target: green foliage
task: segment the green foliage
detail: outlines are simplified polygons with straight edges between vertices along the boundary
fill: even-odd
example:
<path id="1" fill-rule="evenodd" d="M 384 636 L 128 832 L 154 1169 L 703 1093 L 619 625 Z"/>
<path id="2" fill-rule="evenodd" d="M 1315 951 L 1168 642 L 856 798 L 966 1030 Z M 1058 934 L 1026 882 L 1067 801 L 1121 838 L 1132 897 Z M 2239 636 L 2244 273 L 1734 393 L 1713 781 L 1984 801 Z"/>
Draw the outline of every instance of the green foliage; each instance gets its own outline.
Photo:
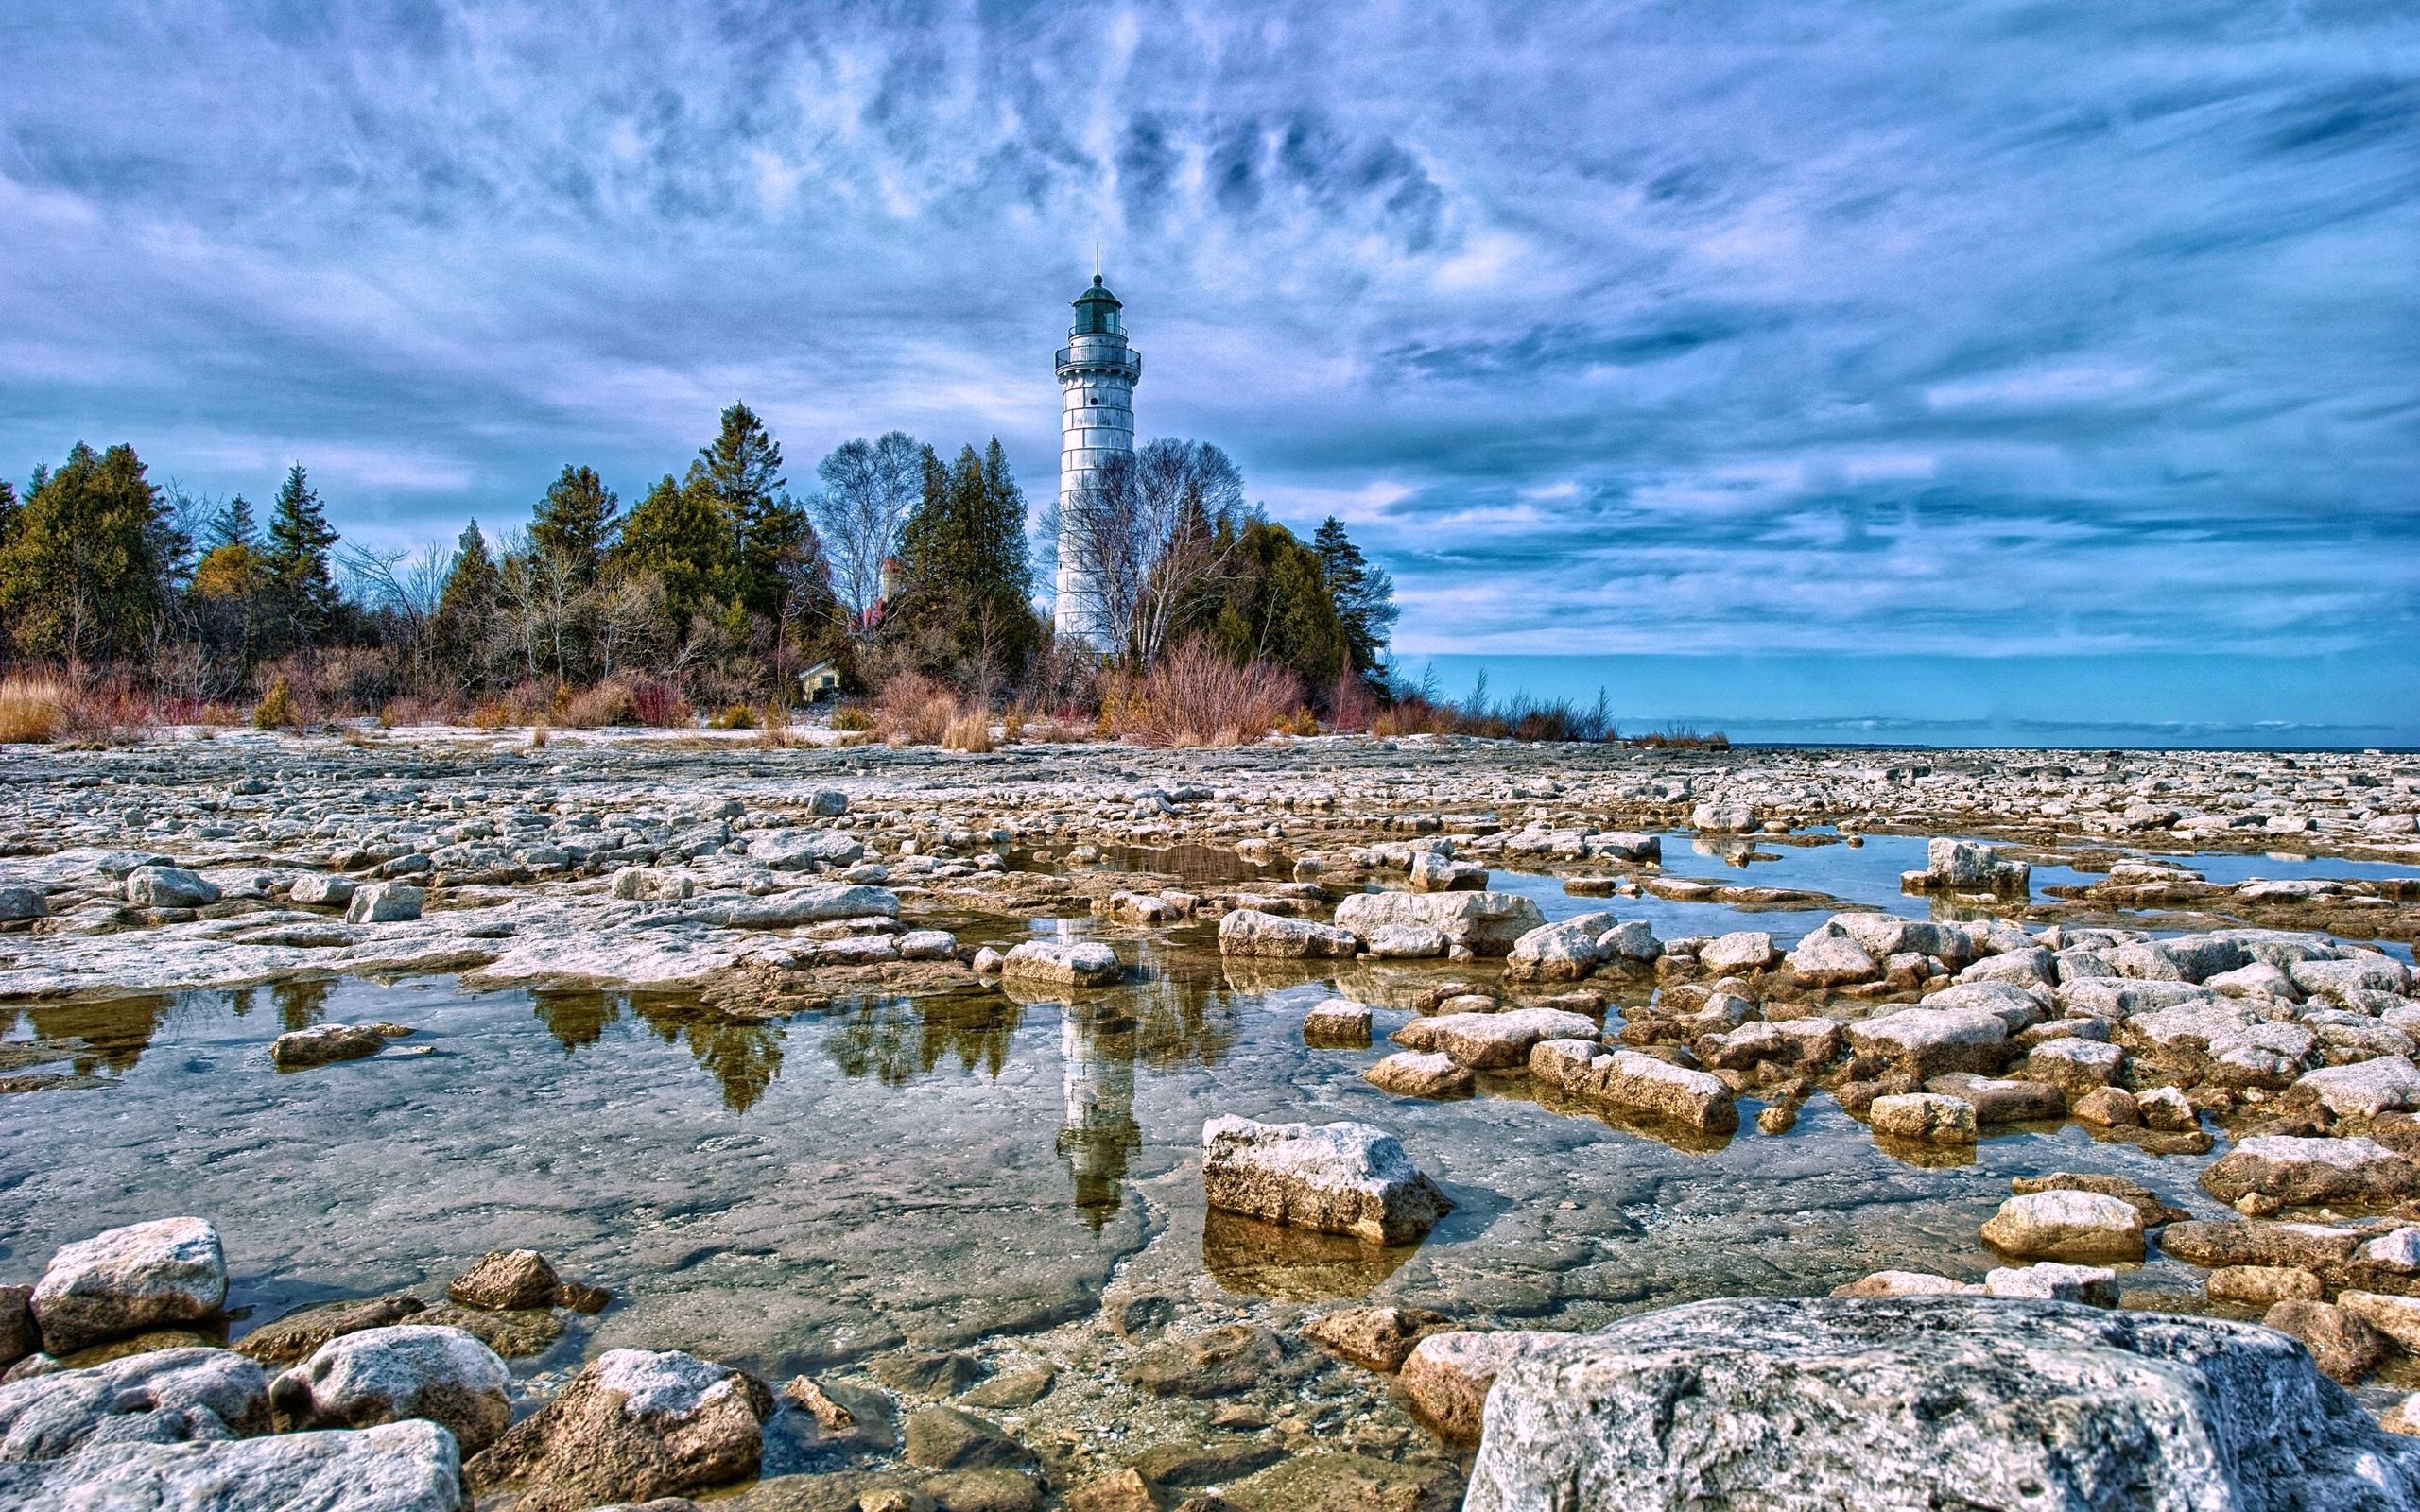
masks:
<path id="1" fill-rule="evenodd" d="M 1285 526 L 1258 517 L 1248 519 L 1222 553 L 1232 565 L 1206 628 L 1214 644 L 1239 663 L 1266 658 L 1290 669 L 1313 689 L 1331 687 L 1350 663 L 1350 645 L 1317 553 L 1300 543 Z"/>
<path id="2" fill-rule="evenodd" d="M 946 467 L 928 448 L 925 453 L 924 497 L 903 531 L 902 564 L 907 591 L 886 631 L 935 651 L 948 664 L 933 668 L 985 688 L 1020 679 L 1040 643 L 1041 627 L 1028 601 L 1030 575 L 1026 540 L 1026 503 L 995 436 L 980 456 L 970 444 Z"/>
<path id="3" fill-rule="evenodd" d="M 1391 575 L 1368 562 L 1358 548 L 1350 541 L 1342 523 L 1331 514 L 1315 533 L 1314 545 L 1337 615 L 1345 635 L 1352 672 L 1375 686 L 1383 684 L 1386 647 L 1400 611 L 1393 599 Z"/>
<path id="4" fill-rule="evenodd" d="M 139 457 L 122 443 L 100 455 L 79 442 L 57 472 L 39 472 L 22 507 L 10 501 L 0 541 L 0 620 L 19 653 L 81 662 L 104 662 L 139 656 L 159 626 L 166 605 L 170 577 L 184 548 Z"/>
<path id="5" fill-rule="evenodd" d="M 327 523 L 320 499 L 309 484 L 304 468 L 294 463 L 276 497 L 262 559 L 276 616 L 283 649 L 311 648 L 327 643 L 342 604 L 331 569 L 330 552 L 339 536 Z"/>
<path id="6" fill-rule="evenodd" d="M 238 493 L 215 511 L 205 524 L 201 544 L 206 554 L 227 546 L 242 546 L 256 557 L 262 544 L 250 503 Z"/>
<path id="7" fill-rule="evenodd" d="M 731 596 L 736 576 L 733 559 L 736 541 L 723 507 L 701 465 L 693 464 L 684 481 L 665 474 L 629 514 L 611 559 L 617 574 L 652 574 L 663 582 L 665 611 L 674 626 L 686 627 L 698 613 Z"/>
<path id="8" fill-rule="evenodd" d="M 273 679 L 252 713 L 252 722 L 255 729 L 266 731 L 293 728 L 299 725 L 299 713 L 292 689 L 286 679 L 280 677 Z"/>
<path id="9" fill-rule="evenodd" d="M 574 583 L 583 589 L 596 585 L 620 527 L 619 500 L 592 468 L 566 465 L 537 506 L 528 535 L 534 548 L 555 559 Z"/>
<path id="10" fill-rule="evenodd" d="M 475 688 L 482 681 L 488 646 L 500 591 L 500 576 L 476 521 L 472 520 L 458 538 L 457 550 L 432 616 L 430 634 L 439 666 L 446 669 L 463 689 Z"/>

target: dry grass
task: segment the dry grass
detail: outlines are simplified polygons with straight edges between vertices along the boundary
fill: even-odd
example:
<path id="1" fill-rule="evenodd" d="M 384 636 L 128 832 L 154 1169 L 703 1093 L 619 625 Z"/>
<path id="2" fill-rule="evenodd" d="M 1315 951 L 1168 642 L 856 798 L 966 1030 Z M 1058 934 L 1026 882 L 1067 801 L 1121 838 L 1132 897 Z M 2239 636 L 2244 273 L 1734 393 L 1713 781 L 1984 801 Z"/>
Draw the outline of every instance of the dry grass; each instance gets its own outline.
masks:
<path id="1" fill-rule="evenodd" d="M 1100 722 L 1113 733 L 1156 747 L 1234 746 L 1256 742 L 1297 716 L 1308 720 L 1302 680 L 1290 670 L 1266 660 L 1239 665 L 1219 653 L 1206 641 L 1196 637 L 1168 651 L 1143 678 L 1121 677 L 1105 691 Z"/>
<path id="2" fill-rule="evenodd" d="M 989 713 L 977 707 L 955 714 L 947 723 L 942 743 L 946 749 L 974 753 L 990 752 L 994 747 Z"/>
<path id="3" fill-rule="evenodd" d="M 942 682 L 911 671 L 895 675 L 885 682 L 874 700 L 874 730 L 892 746 L 941 745 L 947 736 L 951 723 L 960 713 L 957 695 Z"/>
<path id="4" fill-rule="evenodd" d="M 44 677 L 11 677 L 0 682 L 0 743 L 50 743 L 70 730 L 73 691 L 63 679 Z"/>

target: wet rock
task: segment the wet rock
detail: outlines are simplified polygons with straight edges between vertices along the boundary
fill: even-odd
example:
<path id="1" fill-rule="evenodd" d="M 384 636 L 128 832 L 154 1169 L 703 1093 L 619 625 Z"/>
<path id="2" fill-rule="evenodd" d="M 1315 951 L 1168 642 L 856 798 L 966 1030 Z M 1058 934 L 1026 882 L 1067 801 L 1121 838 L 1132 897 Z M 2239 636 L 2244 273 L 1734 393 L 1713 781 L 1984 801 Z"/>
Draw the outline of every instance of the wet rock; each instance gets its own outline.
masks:
<path id="1" fill-rule="evenodd" d="M 1305 1045 L 1328 1048 L 1361 1048 L 1371 1044 L 1371 1011 L 1367 1006 L 1343 999 L 1330 999 L 1316 1005 L 1305 1013 L 1301 1029 Z"/>
<path id="2" fill-rule="evenodd" d="M 1447 1329 L 1451 1324 L 1444 1314 L 1423 1309 L 1388 1306 L 1344 1309 L 1314 1318 L 1301 1331 L 1305 1339 L 1352 1363 L 1371 1370 L 1391 1373 L 1399 1369 L 1406 1356 L 1424 1336 Z"/>
<path id="3" fill-rule="evenodd" d="M 1128 1378 L 1137 1386 L 1155 1395 L 1201 1399 L 1235 1395 L 1266 1383 L 1283 1361 L 1283 1347 L 1275 1334 L 1262 1325 L 1238 1323 L 1213 1328 L 1198 1333 L 1170 1337 L 1141 1351 L 1127 1369 Z"/>
<path id="4" fill-rule="evenodd" d="M 1007 978 L 1061 987 L 1094 987 L 1114 984 L 1123 971 L 1114 949 L 1096 941 L 1025 940 L 1008 952 L 1002 962 L 1001 972 Z"/>
<path id="5" fill-rule="evenodd" d="M 124 895 L 129 903 L 138 907 L 164 909 L 193 909 L 219 902 L 222 894 L 218 886 L 187 868 L 164 866 L 141 866 L 127 874 L 124 884 Z"/>
<path id="6" fill-rule="evenodd" d="M 2239 1265 L 2271 1265 L 2324 1270 L 2353 1256 L 2362 1238 L 2357 1231 L 2316 1224 L 2262 1221 L 2189 1220 L 2171 1224 L 2161 1236 L 2161 1248 L 2167 1255 L 2207 1268 Z"/>
<path id="7" fill-rule="evenodd" d="M 1523 933 L 1509 951 L 1505 964 L 1505 978 L 1513 981 L 1575 981 L 1588 976 L 1606 956 L 1599 938 L 1617 922 L 1610 913 L 1593 913 L 1557 924 L 1547 925 Z"/>
<path id="8" fill-rule="evenodd" d="M 423 1313 L 427 1305 L 416 1297 L 400 1294 L 374 1298 L 317 1304 L 294 1310 L 243 1336 L 234 1346 L 236 1351 L 266 1366 L 290 1366 L 303 1361 L 330 1340 L 365 1330 L 388 1327 Z"/>
<path id="9" fill-rule="evenodd" d="M 899 958 L 909 961 L 939 961 L 955 959 L 958 948 L 957 938 L 951 932 L 935 929 L 908 930 L 897 937 L 896 944 Z"/>
<path id="10" fill-rule="evenodd" d="M 1676 1512 L 1699 1506 L 1857 1507 L 1861 1512 L 1925 1512 L 1949 1505 L 2084 1506 L 2066 1487 L 2122 1486 L 2139 1505 L 2285 1506 L 2385 1512 L 2420 1498 L 2420 1449 L 2400 1447 L 2280 1336 L 2248 1325 L 2038 1302 L 1937 1297 L 1873 1300 L 1725 1298 L 1639 1315 L 1597 1333 L 1543 1338 L 1499 1372 L 1466 1504 L 1470 1512 L 1506 1512 L 1547 1505 L 1608 1512 Z M 2167 1447 L 2181 1442 L 2228 1444 L 2227 1453 L 2180 1454 Z"/>
<path id="11" fill-rule="evenodd" d="M 2215 1301 L 2267 1307 L 2282 1300 L 2321 1300 L 2325 1291 L 2320 1277 L 2308 1270 L 2290 1267 L 2245 1265 L 2221 1267 L 2211 1271 L 2204 1280 L 2205 1294 Z"/>
<path id="12" fill-rule="evenodd" d="M 2026 1078 L 2058 1087 L 2071 1097 L 2081 1097 L 2113 1083 L 2122 1068 L 2125 1054 L 2119 1046 L 2102 1041 L 2068 1037 L 2033 1044 L 2023 1064 Z"/>
<path id="13" fill-rule="evenodd" d="M 1202 1135 L 1204 1196 L 1211 1207 L 1274 1223 L 1356 1236 L 1372 1243 L 1401 1244 L 1421 1238 L 1454 1205 L 1412 1162 L 1392 1136 L 1367 1125 L 1340 1122 L 1319 1126 L 1303 1124 L 1274 1125 L 1227 1115 L 1206 1122 Z"/>
<path id="14" fill-rule="evenodd" d="M 1525 1065 L 1533 1046 L 1545 1040 L 1593 1037 L 1599 1025 L 1586 1016 L 1546 1008 L 1530 1008 L 1497 1012 L 1457 1012 L 1412 1020 L 1390 1039 L 1415 1051 L 1441 1051 L 1461 1065 L 1474 1070 L 1500 1070 Z"/>
<path id="15" fill-rule="evenodd" d="M 1443 931 L 1428 926 L 1416 924 L 1386 924 L 1373 929 L 1366 937 L 1363 948 L 1370 956 L 1379 959 L 1431 959 L 1446 955 L 1452 945 Z"/>
<path id="16" fill-rule="evenodd" d="M 1224 956 L 1299 959 L 1349 959 L 1360 952 L 1360 939 L 1354 932 L 1306 919 L 1280 916 L 1247 907 L 1228 913 L 1219 921 L 1218 938 L 1219 952 Z"/>
<path id="17" fill-rule="evenodd" d="M 2273 1135 L 2248 1137 L 2202 1173 L 2199 1185 L 2219 1200 L 2233 1203 L 2252 1194 L 2292 1207 L 2327 1203 L 2382 1205 L 2420 1195 L 2420 1167 L 2367 1138 L 2336 1139 Z"/>
<path id="18" fill-rule="evenodd" d="M 2420 1355 L 2420 1297 L 2378 1294 L 2357 1290 L 2341 1291 L 2334 1301 L 2344 1313 L 2365 1324 L 2406 1353 Z"/>
<path id="19" fill-rule="evenodd" d="M 2199 1114 L 2187 1097 L 2175 1088 L 2162 1087 L 2136 1093 L 2135 1101 L 2144 1126 L 2161 1132 L 2191 1132 L 2199 1129 Z"/>
<path id="20" fill-rule="evenodd" d="M 42 1340 L 30 1306 L 32 1288 L 24 1286 L 0 1286 L 0 1370 L 5 1370 L 18 1361 L 42 1349 Z"/>
<path id="21" fill-rule="evenodd" d="M 217 1231 L 199 1218 L 181 1217 L 126 1226 L 60 1248 L 34 1289 L 30 1305 L 48 1352 L 64 1355 L 112 1337 L 154 1327 L 214 1316 L 224 1303 L 228 1280 Z"/>
<path id="22" fill-rule="evenodd" d="M 2265 1326 L 2302 1341 L 2321 1372 L 2346 1385 L 2355 1385 L 2374 1372 L 2387 1353 L 2386 1339 L 2360 1318 L 2342 1308 L 2315 1300 L 2291 1299 L 2275 1302 L 2262 1318 Z"/>
<path id="23" fill-rule="evenodd" d="M 1595 1106 L 1650 1123 L 1667 1125 L 1710 1134 L 1726 1134 L 1737 1129 L 1737 1108 L 1729 1085 L 1712 1074 L 1678 1066 L 1657 1057 L 1626 1050 L 1590 1057 L 1584 1072 L 1562 1071 L 1564 1090 Z"/>
<path id="24" fill-rule="evenodd" d="M 2072 1302 L 2102 1307 L 2116 1307 L 2120 1297 L 2116 1272 L 2106 1267 L 2045 1263 L 2019 1267 L 1996 1268 L 1988 1273 L 1981 1287 L 1982 1295 L 2002 1298 Z"/>
<path id="25" fill-rule="evenodd" d="M 1409 884 L 1413 891 L 1423 893 L 1485 890 L 1489 878 L 1488 868 L 1475 863 L 1456 860 L 1438 851 L 1424 850 L 1412 854 L 1408 871 Z"/>
<path id="26" fill-rule="evenodd" d="M 1883 1270 L 1835 1287 L 1829 1295 L 1836 1297 L 1874 1297 L 1972 1295 L 1979 1288 L 1937 1274 L 1898 1270 Z"/>
<path id="27" fill-rule="evenodd" d="M 1981 1229 L 1981 1238 L 1995 1249 L 2018 1258 L 2066 1261 L 2141 1261 L 2146 1253 L 2142 1219 L 2133 1205 L 2119 1198 L 2088 1192 L 2050 1191 L 2012 1196 Z"/>
<path id="28" fill-rule="evenodd" d="M 1701 948 L 1698 960 L 1704 970 L 1717 974 L 1761 971 L 1772 966 L 1779 957 L 1771 934 L 1766 932 L 1741 931 L 1720 936 Z"/>
<path id="29" fill-rule="evenodd" d="M 488 1252 L 447 1286 L 448 1297 L 463 1306 L 496 1312 L 551 1307 L 562 1283 L 551 1263 L 534 1249 Z"/>
<path id="30" fill-rule="evenodd" d="M 421 919 L 425 896 L 424 890 L 417 885 L 399 882 L 379 882 L 360 887 L 353 895 L 346 913 L 347 922 L 356 924 L 412 921 Z"/>
<path id="31" fill-rule="evenodd" d="M 436 1424 L 414 1420 L 363 1430 L 285 1435 L 235 1441 L 126 1445 L 111 1452 L 26 1466 L 0 1465 L 0 1503 L 34 1508 L 156 1509 L 187 1512 L 458 1512 L 468 1504 L 461 1491 L 461 1463 L 452 1436 Z"/>
<path id="32" fill-rule="evenodd" d="M 373 1057 L 386 1047 L 386 1037 L 372 1027 L 326 1022 L 280 1035 L 270 1045 L 270 1063 L 280 1071 L 302 1070 L 340 1061 Z"/>
<path id="33" fill-rule="evenodd" d="M 1414 925 L 1434 929 L 1444 936 L 1450 945 L 1481 956 L 1505 956 L 1521 936 L 1545 922 L 1533 902 L 1514 894 L 1484 891 L 1423 894 L 1390 892 L 1352 894 L 1341 901 L 1336 912 L 1335 925 L 1364 938 L 1387 925 Z"/>
<path id="34" fill-rule="evenodd" d="M 1398 1382 L 1418 1415 L 1450 1443 L 1468 1444 L 1478 1442 L 1488 1393 L 1502 1369 L 1518 1358 L 1541 1335 L 1521 1332 L 1453 1331 L 1427 1334 L 1415 1345 L 1399 1368 Z"/>
<path id="35" fill-rule="evenodd" d="M 1221 1489 L 1221 1498 L 1236 1512 L 1450 1512 L 1461 1504 L 1462 1480 L 1452 1467 L 1430 1460 L 1392 1460 L 1347 1452 L 1313 1452 L 1297 1455 Z"/>
<path id="36" fill-rule="evenodd" d="M 1364 1079 L 1392 1095 L 1426 1098 L 1449 1098 L 1470 1096 L 1476 1086 L 1475 1074 L 1444 1053 L 1402 1051 L 1385 1057 L 1363 1071 Z"/>
<path id="37" fill-rule="evenodd" d="M 2188 1213 L 2169 1205 L 2148 1188 L 2120 1177 L 2100 1173 L 2054 1172 L 2032 1176 L 2021 1176 L 2011 1178 L 2012 1193 L 2021 1195 L 2046 1192 L 2067 1191 L 2093 1193 L 2118 1198 L 2134 1207 L 2146 1229 L 2187 1219 Z"/>
<path id="38" fill-rule="evenodd" d="M 635 1501 L 710 1488 L 756 1473 L 762 1454 L 762 1426 L 772 1408 L 770 1392 L 752 1377 L 679 1351 L 608 1350 L 576 1375 L 557 1398 L 519 1423 L 465 1467 L 470 1485 L 480 1493 L 522 1486 L 516 1512 L 568 1512 L 612 1501 Z"/>
<path id="39" fill-rule="evenodd" d="M 1046 1363 L 1002 1372 L 977 1383 L 961 1394 L 960 1400 L 969 1406 L 996 1410 L 1018 1411 L 1029 1407 L 1049 1392 L 1056 1380 L 1056 1371 Z"/>
<path id="40" fill-rule="evenodd" d="M 893 1389 L 906 1393 L 945 1397 L 958 1394 L 980 1376 L 982 1367 L 973 1356 L 954 1351 L 896 1350 L 876 1358 L 873 1365 L 875 1375 Z"/>
<path id="41" fill-rule="evenodd" d="M 404 1324 L 348 1333 L 332 1340 L 270 1383 L 268 1397 L 285 1431 L 342 1427 L 362 1428 L 410 1418 L 426 1418 L 449 1429 L 463 1453 L 475 1455 L 495 1440 L 510 1424 L 509 1371 L 495 1352 L 466 1332 L 458 1329 Z"/>
<path id="42" fill-rule="evenodd" d="M 231 1351 L 205 1348 L 185 1348 L 142 1353 L 78 1369 L 60 1369 L 0 1386 L 0 1462 L 55 1459 L 86 1451 L 112 1452 L 134 1444 L 219 1440 L 265 1433 L 270 1428 L 268 1379 L 255 1363 Z"/>
<path id="43" fill-rule="evenodd" d="M 908 1417 L 905 1434 L 905 1454 L 909 1462 L 928 1470 L 1022 1469 L 1034 1464 L 1033 1452 L 987 1419 L 950 1406 L 928 1406 Z"/>
<path id="44" fill-rule="evenodd" d="M 1800 980 L 1813 986 L 1829 988 L 1879 979 L 1884 969 L 1871 954 L 1845 933 L 1827 925 L 1806 936 L 1788 955 L 1788 966 Z"/>
<path id="45" fill-rule="evenodd" d="M 1971 1145 L 1978 1141 L 1976 1108 L 1963 1099 L 1931 1093 L 1913 1093 L 1877 1097 L 1868 1108 L 1869 1124 L 1876 1135 L 1917 1143 Z"/>
<path id="46" fill-rule="evenodd" d="M 1947 1073 L 1962 1072 L 1987 1074 L 1996 1072 L 2008 1057 L 2008 1024 L 1996 1014 L 1987 1010 L 1915 1007 L 1850 1024 L 1846 1033 L 1855 1053 L 1876 1056 L 1922 1080 Z"/>

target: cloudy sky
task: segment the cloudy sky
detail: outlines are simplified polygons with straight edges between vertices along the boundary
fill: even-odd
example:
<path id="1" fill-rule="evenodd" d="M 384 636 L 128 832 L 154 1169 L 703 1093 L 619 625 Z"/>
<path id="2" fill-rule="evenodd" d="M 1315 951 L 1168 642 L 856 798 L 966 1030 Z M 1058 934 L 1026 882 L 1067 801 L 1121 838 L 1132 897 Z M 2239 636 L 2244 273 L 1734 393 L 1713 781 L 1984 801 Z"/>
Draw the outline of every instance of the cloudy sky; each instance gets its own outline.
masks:
<path id="1" fill-rule="evenodd" d="M 1037 503 L 1055 488 L 1057 395 L 1049 365 L 1098 240 L 1145 362 L 1140 427 L 1224 444 L 1274 514 L 1305 528 L 1334 511 L 1398 576 L 1408 654 L 1922 656 L 2012 668 L 2230 657 L 2289 701 L 2291 665 L 2409 669 L 2420 603 L 2420 13 L 2407 0 L 1563 4 L 1046 5 L 251 3 L 21 0 L 0 9 L 0 473 L 21 479 L 76 440 L 133 442 L 160 478 L 265 498 L 290 459 L 310 466 L 348 535 L 402 545 L 518 520 L 562 463 L 593 463 L 629 498 L 688 456 L 734 398 L 769 417 L 802 489 L 837 440 L 899 426 L 947 448 L 997 432 Z"/>

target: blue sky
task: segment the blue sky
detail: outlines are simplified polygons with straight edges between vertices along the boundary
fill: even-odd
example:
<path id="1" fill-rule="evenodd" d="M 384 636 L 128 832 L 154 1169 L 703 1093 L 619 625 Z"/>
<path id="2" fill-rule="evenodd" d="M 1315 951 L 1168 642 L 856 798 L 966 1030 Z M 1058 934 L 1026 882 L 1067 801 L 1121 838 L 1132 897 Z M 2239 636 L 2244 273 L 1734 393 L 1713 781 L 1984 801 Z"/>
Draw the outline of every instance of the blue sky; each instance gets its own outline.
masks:
<path id="1" fill-rule="evenodd" d="M 1036 503 L 1055 487 L 1057 395 L 1048 366 L 1098 238 L 1146 365 L 1140 429 L 1224 444 L 1274 513 L 1305 526 L 1335 511 L 1398 577 L 1406 655 L 1962 658 L 2027 698 L 2057 693 L 2056 666 L 2221 656 L 2269 694 L 2274 716 L 2400 720 L 2420 610 L 2420 12 L 2407 3 L 1908 3 L 1208 6 L 162 4 L 21 0 L 0 11 L 0 472 L 18 479 L 77 440 L 133 442 L 162 478 L 264 498 L 290 458 L 310 466 L 350 536 L 402 545 L 517 521 L 563 462 L 595 464 L 630 499 L 711 434 L 718 406 L 744 398 L 773 421 L 800 488 L 837 440 L 899 426 L 944 447 L 999 433 Z M 2299 678 L 2303 664 L 2380 668 L 2380 677 Z"/>

